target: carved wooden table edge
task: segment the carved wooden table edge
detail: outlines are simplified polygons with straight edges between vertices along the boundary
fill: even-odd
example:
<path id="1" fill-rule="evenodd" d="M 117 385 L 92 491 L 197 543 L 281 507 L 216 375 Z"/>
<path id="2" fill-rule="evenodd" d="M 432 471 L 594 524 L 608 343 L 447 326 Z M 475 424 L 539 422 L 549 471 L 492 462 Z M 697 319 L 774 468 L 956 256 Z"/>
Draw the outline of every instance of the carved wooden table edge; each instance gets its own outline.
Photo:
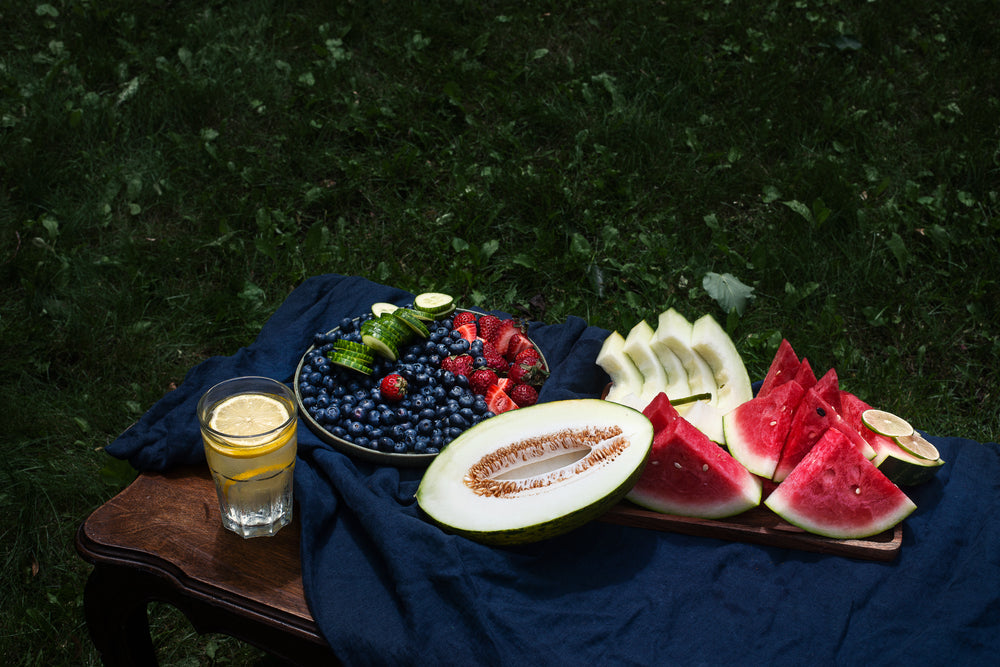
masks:
<path id="1" fill-rule="evenodd" d="M 161 474 L 141 474 L 129 486 L 89 515 L 76 531 L 75 546 L 81 558 L 94 566 L 84 589 L 84 610 L 89 633 L 105 665 L 156 665 L 157 661 L 149 630 L 147 606 L 152 601 L 165 602 L 180 610 L 199 634 L 218 633 L 229 635 L 294 664 L 309 665 L 330 665 L 338 662 L 307 609 L 303 598 L 300 603 L 305 612 L 299 614 L 287 612 L 187 574 L 177 565 L 157 555 L 92 534 L 92 524 L 127 513 L 135 496 L 141 494 L 149 485 L 187 482 L 191 478 L 207 479 L 211 502 L 216 503 L 214 491 L 206 472 L 195 469 Z"/>
<path id="2" fill-rule="evenodd" d="M 767 508 L 757 507 L 735 516 L 724 519 L 712 520 L 662 514 L 636 506 L 627 501 L 621 501 L 599 519 L 604 522 L 635 527 L 731 541 L 737 541 L 804 551 L 876 561 L 892 561 L 899 554 L 902 543 L 902 523 L 877 535 L 862 539 L 836 539 L 812 534 L 785 522 Z"/>

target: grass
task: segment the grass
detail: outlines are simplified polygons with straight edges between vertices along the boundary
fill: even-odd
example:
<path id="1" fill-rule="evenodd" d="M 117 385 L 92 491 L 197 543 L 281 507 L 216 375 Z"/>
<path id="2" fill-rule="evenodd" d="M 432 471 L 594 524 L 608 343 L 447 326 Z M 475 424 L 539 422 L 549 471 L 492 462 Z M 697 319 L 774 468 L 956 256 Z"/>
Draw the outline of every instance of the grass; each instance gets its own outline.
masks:
<path id="1" fill-rule="evenodd" d="M 557 322 L 572 314 L 621 332 L 673 305 L 690 318 L 708 312 L 725 321 L 754 377 L 761 377 L 782 336 L 820 372 L 835 366 L 844 387 L 934 433 L 995 441 L 998 423 L 1000 135 L 998 20 L 993 2 L 668 2 L 505 3 L 467 0 L 318 2 L 189 0 L 0 2 L 0 373 L 4 379 L 0 511 L 3 589 L 0 607 L 0 654 L 8 665 L 96 664 L 82 616 L 82 586 L 89 569 L 74 554 L 71 537 L 80 520 L 129 480 L 130 471 L 101 450 L 201 360 L 246 346 L 269 315 L 303 278 L 326 272 L 356 274 L 409 290 L 448 290 L 462 300 Z M 164 665 L 220 664 L 261 659 L 232 640 L 196 636 L 176 613 L 157 607 L 152 626 Z M 728 276 L 740 309 L 702 286 L 710 274 Z"/>

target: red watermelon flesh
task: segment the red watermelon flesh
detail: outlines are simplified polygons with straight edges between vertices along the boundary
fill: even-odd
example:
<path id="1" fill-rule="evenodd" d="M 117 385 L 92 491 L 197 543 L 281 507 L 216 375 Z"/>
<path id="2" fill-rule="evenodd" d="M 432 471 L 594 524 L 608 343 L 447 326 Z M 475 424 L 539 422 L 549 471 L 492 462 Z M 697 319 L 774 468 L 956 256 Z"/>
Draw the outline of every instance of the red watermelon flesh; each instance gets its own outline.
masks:
<path id="1" fill-rule="evenodd" d="M 660 392 L 642 411 L 645 416 L 651 421 L 654 429 L 654 434 L 669 430 L 673 430 L 677 420 L 681 419 L 681 417 L 664 392 Z"/>
<path id="2" fill-rule="evenodd" d="M 800 364 L 794 379 L 796 381 L 805 389 L 809 389 L 817 384 L 817 379 L 809 361 L 805 358 L 803 358 Z"/>
<path id="3" fill-rule="evenodd" d="M 830 427 L 842 432 L 849 441 L 862 452 L 864 458 L 872 458 L 875 450 L 852 428 L 846 423 L 833 407 L 820 396 L 813 387 L 805 391 L 805 395 L 796 407 L 788 433 L 772 478 L 780 483 L 802 459 Z"/>
<path id="4" fill-rule="evenodd" d="M 858 539 L 880 533 L 898 524 L 916 508 L 913 502 L 878 470 L 850 441 L 843 433 L 835 429 L 828 429 L 806 456 L 766 500 L 764 504 L 786 521 L 809 532 L 839 539 Z"/>
<path id="5" fill-rule="evenodd" d="M 873 460 L 874 465 L 879 466 L 887 457 L 892 456 L 899 459 L 913 461 L 915 457 L 901 448 L 894 439 L 872 431 L 863 421 L 861 416 L 864 411 L 873 407 L 849 391 L 841 391 L 842 416 L 846 424 L 856 430 L 874 451 Z"/>
<path id="6" fill-rule="evenodd" d="M 726 443 L 732 456 L 751 472 L 762 477 L 771 478 L 775 470 L 798 404 L 803 399 L 804 389 L 796 382 L 790 381 L 776 386 L 768 395 L 760 395 L 742 404 L 722 417 Z"/>
<path id="7" fill-rule="evenodd" d="M 766 396 L 778 386 L 794 379 L 800 365 L 800 362 L 791 345 L 787 339 L 783 339 L 771 363 L 757 394 L 758 397 Z"/>
<path id="8" fill-rule="evenodd" d="M 655 434 L 649 458 L 638 481 L 626 497 L 635 504 L 658 512 L 683 516 L 714 519 L 735 515 L 758 505 L 761 499 L 761 482 L 717 444 L 683 418 L 678 418 L 671 429 Z"/>
<path id="9" fill-rule="evenodd" d="M 839 380 L 835 369 L 831 368 L 819 379 L 813 388 L 821 398 L 831 405 L 839 414 L 841 410 L 840 397 Z"/>

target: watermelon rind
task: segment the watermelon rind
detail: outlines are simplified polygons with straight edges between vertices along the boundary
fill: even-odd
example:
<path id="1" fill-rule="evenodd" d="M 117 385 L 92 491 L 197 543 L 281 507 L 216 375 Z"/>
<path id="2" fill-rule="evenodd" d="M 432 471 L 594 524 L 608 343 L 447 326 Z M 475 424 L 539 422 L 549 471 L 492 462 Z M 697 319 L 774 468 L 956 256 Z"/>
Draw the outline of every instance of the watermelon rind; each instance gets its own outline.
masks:
<path id="1" fill-rule="evenodd" d="M 651 421 L 638 410 L 600 399 L 573 399 L 543 403 L 503 413 L 467 429 L 432 461 L 416 490 L 416 502 L 429 519 L 447 531 L 487 544 L 519 544 L 554 537 L 574 529 L 599 516 L 623 498 L 639 478 L 654 436 Z"/>
<path id="2" fill-rule="evenodd" d="M 916 505 L 882 473 L 837 429 L 830 428 L 802 460 L 763 503 L 785 521 L 811 533 L 837 539 L 859 539 L 876 535 L 894 527 L 916 509 Z"/>

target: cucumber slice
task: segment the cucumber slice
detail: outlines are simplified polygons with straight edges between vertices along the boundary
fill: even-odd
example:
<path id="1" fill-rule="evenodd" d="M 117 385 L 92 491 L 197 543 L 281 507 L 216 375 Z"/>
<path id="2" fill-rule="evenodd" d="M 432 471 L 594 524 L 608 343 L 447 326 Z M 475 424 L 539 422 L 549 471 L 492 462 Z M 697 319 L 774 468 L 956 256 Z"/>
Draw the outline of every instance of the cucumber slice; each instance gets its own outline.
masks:
<path id="1" fill-rule="evenodd" d="M 437 317 L 432 313 L 416 308 L 410 309 L 414 314 L 414 315 L 423 321 L 433 322 Z"/>
<path id="2" fill-rule="evenodd" d="M 366 354 L 371 355 L 372 353 L 371 349 L 362 343 L 356 341 L 341 339 L 339 339 L 333 342 L 333 348 L 336 350 L 341 350 L 353 352 L 361 354 Z"/>
<path id="3" fill-rule="evenodd" d="M 362 325 L 361 332 L 363 342 L 366 335 L 374 335 L 383 340 L 387 340 L 398 345 L 411 335 L 409 329 L 400 323 L 396 326 L 391 326 L 380 318 L 375 320 L 371 320 Z"/>
<path id="4" fill-rule="evenodd" d="M 416 296 L 414 300 L 414 306 L 418 309 L 431 313 L 438 316 L 442 313 L 453 310 L 455 306 L 453 297 L 447 294 L 435 292 L 427 292 Z"/>
<path id="5" fill-rule="evenodd" d="M 385 314 L 390 314 L 397 310 L 399 306 L 385 302 L 378 302 L 371 305 L 371 312 L 377 317 L 379 317 Z"/>
<path id="6" fill-rule="evenodd" d="M 428 337 L 431 333 L 423 322 L 412 310 L 401 308 L 393 312 L 392 316 L 400 320 L 411 330 L 418 335 L 424 338 Z"/>
<path id="7" fill-rule="evenodd" d="M 332 361 L 335 357 L 342 358 L 348 357 L 353 358 L 367 365 L 372 365 L 374 361 L 374 351 L 366 345 L 364 345 L 364 351 L 340 349 L 335 349 L 330 351 L 327 356 Z"/>
<path id="8" fill-rule="evenodd" d="M 414 332 L 403 322 L 393 314 L 388 314 L 378 318 L 379 324 L 387 330 L 395 334 L 398 342 L 403 342 L 411 338 Z"/>
<path id="9" fill-rule="evenodd" d="M 366 375 L 370 375 L 373 371 L 372 367 L 357 358 L 350 353 L 334 351 L 330 357 L 330 362 Z"/>
<path id="10" fill-rule="evenodd" d="M 363 334 L 362 337 L 363 342 L 370 347 L 377 353 L 385 357 L 391 361 L 397 361 L 399 354 L 397 345 L 389 339 L 380 338 L 377 334 Z"/>

